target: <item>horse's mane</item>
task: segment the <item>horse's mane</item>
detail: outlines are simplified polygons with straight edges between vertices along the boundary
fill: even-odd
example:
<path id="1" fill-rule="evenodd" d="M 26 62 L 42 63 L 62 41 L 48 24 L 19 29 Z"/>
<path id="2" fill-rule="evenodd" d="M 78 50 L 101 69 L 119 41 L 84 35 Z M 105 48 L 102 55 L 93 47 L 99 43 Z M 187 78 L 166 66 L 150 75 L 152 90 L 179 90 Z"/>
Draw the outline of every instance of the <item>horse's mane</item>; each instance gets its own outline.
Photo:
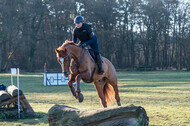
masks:
<path id="1" fill-rule="evenodd" d="M 63 47 L 67 47 L 66 46 L 71 44 L 72 45 L 78 46 L 78 47 L 80 46 L 72 41 L 66 40 L 59 48 L 58 46 L 58 50 L 63 50 Z"/>
<path id="2" fill-rule="evenodd" d="M 75 45 L 78 46 L 78 44 L 77 44 L 72 41 L 66 40 L 62 45 L 61 47 L 63 47 L 69 44 Z"/>

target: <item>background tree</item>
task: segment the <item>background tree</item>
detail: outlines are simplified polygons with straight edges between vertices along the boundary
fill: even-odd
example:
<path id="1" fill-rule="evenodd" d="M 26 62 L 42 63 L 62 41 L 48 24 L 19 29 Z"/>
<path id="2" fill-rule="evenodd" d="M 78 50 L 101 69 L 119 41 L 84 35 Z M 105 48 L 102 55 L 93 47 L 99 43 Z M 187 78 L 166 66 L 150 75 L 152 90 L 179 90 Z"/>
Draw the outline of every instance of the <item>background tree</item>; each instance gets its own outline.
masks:
<path id="1" fill-rule="evenodd" d="M 60 70 L 56 60 L 54 49 L 62 44 L 66 39 L 71 40 L 74 27 L 73 20 L 75 16 L 80 15 L 84 16 L 86 22 L 90 23 L 98 38 L 101 54 L 106 57 L 119 69 L 134 69 L 140 67 L 149 67 L 155 69 L 165 69 L 172 68 L 181 70 L 185 68 L 190 69 L 189 54 L 190 30 L 190 2 L 185 2 L 177 0 L 106 0 L 35 0 L 12 0 L 11 2 L 6 0 L 0 0 L 0 72 L 7 71 L 12 67 L 19 67 L 23 70 L 28 71 L 33 71 L 42 70 L 44 62 L 47 62 L 48 69 Z"/>

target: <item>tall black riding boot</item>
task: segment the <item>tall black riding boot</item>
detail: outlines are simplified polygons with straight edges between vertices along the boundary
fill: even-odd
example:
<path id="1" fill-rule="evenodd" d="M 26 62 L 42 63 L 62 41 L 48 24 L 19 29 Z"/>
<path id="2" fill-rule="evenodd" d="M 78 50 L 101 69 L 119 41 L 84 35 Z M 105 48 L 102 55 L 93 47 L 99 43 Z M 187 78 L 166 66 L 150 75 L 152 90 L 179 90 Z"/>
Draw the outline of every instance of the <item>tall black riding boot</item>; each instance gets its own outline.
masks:
<path id="1" fill-rule="evenodd" d="M 104 72 L 103 68 L 102 67 L 102 63 L 100 55 L 98 55 L 96 56 L 97 60 L 98 70 L 98 74 L 102 75 Z"/>

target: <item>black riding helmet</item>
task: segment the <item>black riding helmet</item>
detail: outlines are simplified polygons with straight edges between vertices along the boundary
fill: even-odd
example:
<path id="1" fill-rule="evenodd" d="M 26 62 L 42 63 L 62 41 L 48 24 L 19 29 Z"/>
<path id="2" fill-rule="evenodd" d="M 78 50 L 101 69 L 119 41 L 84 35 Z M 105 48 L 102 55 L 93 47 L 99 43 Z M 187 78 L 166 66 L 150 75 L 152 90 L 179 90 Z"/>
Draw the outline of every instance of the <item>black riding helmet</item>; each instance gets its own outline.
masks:
<path id="1" fill-rule="evenodd" d="M 84 22 L 84 18 L 81 16 L 76 16 L 74 20 L 74 23 L 79 23 Z"/>

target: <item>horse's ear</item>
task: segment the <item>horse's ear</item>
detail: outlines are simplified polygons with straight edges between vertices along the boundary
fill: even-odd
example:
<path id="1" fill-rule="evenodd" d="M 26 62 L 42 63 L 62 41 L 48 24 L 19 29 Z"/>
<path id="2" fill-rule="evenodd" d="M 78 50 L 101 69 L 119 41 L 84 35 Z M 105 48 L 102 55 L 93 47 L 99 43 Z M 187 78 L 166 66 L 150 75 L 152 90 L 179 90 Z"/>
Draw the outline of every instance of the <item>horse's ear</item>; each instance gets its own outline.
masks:
<path id="1" fill-rule="evenodd" d="M 55 52 L 58 53 L 59 53 L 59 50 L 55 48 Z"/>

